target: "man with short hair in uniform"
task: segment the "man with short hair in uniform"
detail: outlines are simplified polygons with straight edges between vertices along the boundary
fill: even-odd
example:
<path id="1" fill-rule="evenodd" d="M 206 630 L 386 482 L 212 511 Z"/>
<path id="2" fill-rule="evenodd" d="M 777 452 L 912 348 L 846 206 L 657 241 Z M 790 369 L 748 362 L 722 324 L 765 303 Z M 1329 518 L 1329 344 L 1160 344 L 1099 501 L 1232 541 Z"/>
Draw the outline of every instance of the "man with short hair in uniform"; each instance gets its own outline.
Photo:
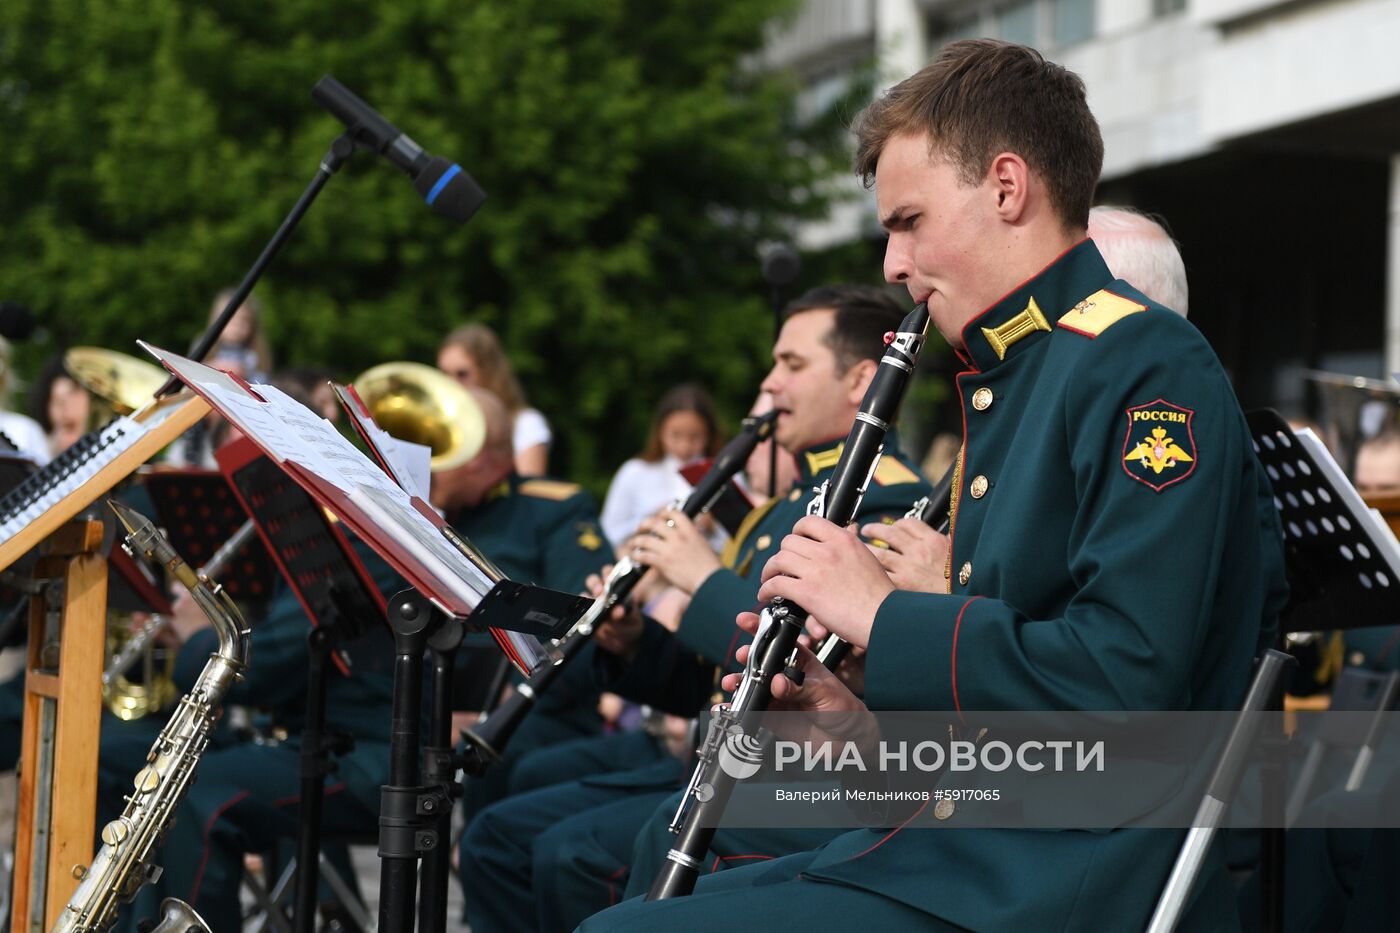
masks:
<path id="1" fill-rule="evenodd" d="M 1027 47 L 989 40 L 947 44 L 934 62 L 875 101 L 858 120 L 857 172 L 874 183 L 881 224 L 889 231 L 885 278 L 906 285 L 966 366 L 955 382 L 965 424 L 950 533 L 935 561 L 944 570 L 938 593 L 899 591 L 867 547 L 819 517 L 805 517 L 766 567 L 759 599 L 788 598 L 865 653 L 863 698 L 857 698 L 805 649 L 798 655 L 804 683 L 775 678 L 773 710 L 929 710 L 948 717 L 975 710 L 1229 710 L 1243 700 L 1254 654 L 1272 631 L 1286 594 L 1278 519 L 1242 413 L 1216 356 L 1193 326 L 1110 273 L 1084 229 L 1104 150 L 1079 78 Z M 942 833 L 908 825 L 920 814 L 953 829 L 969 803 L 943 799 L 883 828 L 845 832 L 818 849 L 701 878 L 692 896 L 649 902 L 633 899 L 583 923 L 583 931 L 708 931 L 720 926 L 1008 931 L 1139 929 L 1145 926 L 1185 833 L 1176 830 L 976 829 Z M 1216 846 L 1191 899 L 1183 929 L 1228 929 L 1238 924 L 1230 878 Z M 745 613 L 739 623 L 752 632 L 759 618 Z"/>
<path id="2" fill-rule="evenodd" d="M 800 475 L 792 487 L 752 511 L 719 558 L 693 523 L 678 511 L 666 510 L 647 520 L 628 547 L 635 558 L 692 597 L 675 634 L 650 618 L 619 610 L 598 629 L 595 667 L 605 689 L 679 715 L 692 716 L 711 701 L 718 667 L 733 669 L 742 634 L 733 626 L 734 613 L 754 606 L 760 571 L 836 465 L 862 399 L 884 351 L 884 337 L 900 323 L 905 312 L 883 290 L 861 286 L 828 286 L 810 290 L 789 305 L 773 353 L 774 365 L 762 385 L 781 412 L 774 429 L 777 442 L 796 456 Z M 487 809 L 469 826 L 462 844 L 461 873 L 467 889 L 467 915 L 473 931 L 566 929 L 617 899 L 627 883 L 627 862 L 637 830 L 680 781 L 685 766 L 662 751 L 654 764 L 523 793 Z M 866 522 L 903 514 L 930 487 L 900 452 L 892 434 L 858 514 Z"/>

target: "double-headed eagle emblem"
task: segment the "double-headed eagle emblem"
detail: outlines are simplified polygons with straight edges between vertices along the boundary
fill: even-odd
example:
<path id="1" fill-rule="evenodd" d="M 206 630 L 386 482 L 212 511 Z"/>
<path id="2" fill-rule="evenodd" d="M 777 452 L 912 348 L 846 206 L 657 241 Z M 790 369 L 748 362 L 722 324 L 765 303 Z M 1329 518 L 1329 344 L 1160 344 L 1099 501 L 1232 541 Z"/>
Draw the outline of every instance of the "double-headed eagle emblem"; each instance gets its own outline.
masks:
<path id="1" fill-rule="evenodd" d="M 1192 425 L 1195 411 L 1159 398 L 1146 404 L 1130 407 L 1125 412 L 1128 424 L 1122 447 L 1122 467 L 1129 476 L 1158 492 L 1185 479 L 1194 472 L 1198 455 Z"/>
<path id="2" fill-rule="evenodd" d="M 1127 454 L 1124 459 L 1139 461 L 1141 465 L 1159 475 L 1166 469 L 1173 468 L 1179 463 L 1192 461 L 1194 458 L 1177 445 L 1174 438 L 1168 436 L 1165 428 L 1159 426 L 1153 429 L 1150 437 L 1143 438 L 1140 443 Z"/>

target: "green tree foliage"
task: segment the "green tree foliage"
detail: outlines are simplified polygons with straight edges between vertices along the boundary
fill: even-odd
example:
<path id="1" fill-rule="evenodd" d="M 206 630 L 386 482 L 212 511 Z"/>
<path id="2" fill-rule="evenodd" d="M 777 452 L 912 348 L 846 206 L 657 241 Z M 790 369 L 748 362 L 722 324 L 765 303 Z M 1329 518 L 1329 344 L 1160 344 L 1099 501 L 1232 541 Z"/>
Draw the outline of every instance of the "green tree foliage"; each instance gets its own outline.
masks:
<path id="1" fill-rule="evenodd" d="M 431 361 L 440 335 L 471 319 L 500 331 L 534 403 L 552 419 L 560 440 L 555 471 L 597 483 L 639 447 L 654 401 L 668 385 L 694 378 L 714 389 L 732 418 L 743 411 L 764 371 L 771 324 L 755 257 L 756 244 L 825 209 L 820 183 L 844 165 L 844 150 L 832 125 L 794 127 L 792 80 L 751 66 L 766 23 L 790 10 L 790 0 L 335 0 L 6 0 L 0 7 L 0 297 L 29 303 L 60 342 L 84 342 L 132 351 L 135 338 L 182 348 L 203 328 L 213 292 L 239 279 L 306 184 L 340 127 L 308 98 L 318 77 L 331 72 L 432 151 L 454 158 L 484 186 L 490 199 L 469 225 L 460 228 L 428 212 L 397 170 L 360 153 L 332 180 L 258 290 L 268 310 L 265 326 L 279 363 L 323 363 L 346 378 L 375 362 L 407 358 Z"/>

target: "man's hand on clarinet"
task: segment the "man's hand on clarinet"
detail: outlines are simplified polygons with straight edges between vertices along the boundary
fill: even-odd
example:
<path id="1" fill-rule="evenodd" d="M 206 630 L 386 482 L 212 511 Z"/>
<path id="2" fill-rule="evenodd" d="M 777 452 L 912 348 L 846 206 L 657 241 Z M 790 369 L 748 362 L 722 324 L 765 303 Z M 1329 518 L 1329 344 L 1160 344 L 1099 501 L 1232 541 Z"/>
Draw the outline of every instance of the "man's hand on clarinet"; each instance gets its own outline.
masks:
<path id="1" fill-rule="evenodd" d="M 702 533 L 682 511 L 668 508 L 640 522 L 637 532 L 625 545 L 625 550 L 633 559 L 654 569 L 664 576 L 669 582 L 689 595 L 693 594 L 710 575 L 721 567 L 719 559 Z"/>
<path id="2" fill-rule="evenodd" d="M 949 592 L 949 582 L 945 574 L 948 556 L 949 538 L 930 527 L 927 523 L 911 518 L 904 518 L 890 525 L 871 523 L 862 527 L 861 532 L 867 539 L 884 542 L 887 546 L 870 545 L 873 554 L 887 573 L 897 589 L 921 592 L 945 594 Z"/>
<path id="3" fill-rule="evenodd" d="M 856 647 L 867 647 L 875 615 L 886 596 L 896 588 L 881 565 L 853 530 L 842 529 L 824 518 L 809 516 L 800 520 L 783 540 L 781 548 L 764 566 L 758 600 L 764 604 L 780 596 L 800 606 L 810 614 L 819 618 L 824 626 Z"/>
<path id="4" fill-rule="evenodd" d="M 634 657 L 643 631 L 644 623 L 641 613 L 625 600 L 613 608 L 595 625 L 593 637 L 599 648 L 630 662 Z M 587 595 L 595 599 L 603 593 L 605 577 L 611 573 L 612 568 L 610 564 L 603 568 L 603 575 L 589 575 L 586 580 Z"/>
<path id="5" fill-rule="evenodd" d="M 855 741 L 863 745 L 872 744 L 878 737 L 878 731 L 867 707 L 838 677 L 826 669 L 808 648 L 798 645 L 797 666 L 804 674 L 802 686 L 797 686 L 781 672 L 774 677 L 771 690 L 773 699 L 768 708 L 769 712 L 808 713 L 808 717 L 783 717 L 776 722 L 783 738 L 796 741 Z M 741 613 L 736 620 L 738 627 L 751 634 L 756 634 L 760 617 L 754 613 Z M 733 673 L 722 678 L 721 686 L 730 693 L 737 689 L 743 674 Z M 746 663 L 753 645 L 745 645 L 735 654 L 739 663 Z"/>

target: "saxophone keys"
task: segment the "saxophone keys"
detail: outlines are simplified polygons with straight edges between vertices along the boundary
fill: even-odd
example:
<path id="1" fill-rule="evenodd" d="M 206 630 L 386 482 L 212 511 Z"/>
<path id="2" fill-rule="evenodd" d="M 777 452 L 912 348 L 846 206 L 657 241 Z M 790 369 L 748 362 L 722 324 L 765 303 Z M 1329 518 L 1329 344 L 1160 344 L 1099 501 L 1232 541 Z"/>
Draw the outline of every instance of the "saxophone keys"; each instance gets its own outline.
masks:
<path id="1" fill-rule="evenodd" d="M 88 867 L 81 864 L 75 864 L 72 868 L 70 873 L 73 878 L 79 881 L 81 881 L 85 879 L 88 873 Z"/>
<path id="2" fill-rule="evenodd" d="M 125 841 L 130 833 L 130 827 L 123 821 L 119 819 L 105 824 L 100 835 L 104 845 L 114 847 Z"/>
<path id="3" fill-rule="evenodd" d="M 138 772 L 133 781 L 136 791 L 140 794 L 148 794 L 156 790 L 161 784 L 160 774 L 153 768 L 148 766 L 143 768 Z"/>

